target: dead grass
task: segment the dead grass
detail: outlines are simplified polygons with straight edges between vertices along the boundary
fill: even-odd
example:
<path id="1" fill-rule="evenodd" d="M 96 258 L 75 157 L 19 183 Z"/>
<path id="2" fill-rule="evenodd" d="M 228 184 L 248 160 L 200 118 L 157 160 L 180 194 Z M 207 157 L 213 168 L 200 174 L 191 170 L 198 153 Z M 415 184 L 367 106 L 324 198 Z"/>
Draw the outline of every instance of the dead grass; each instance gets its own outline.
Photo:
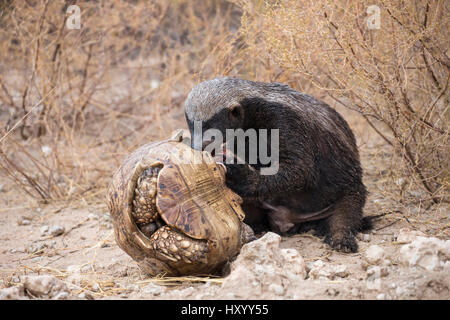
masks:
<path id="1" fill-rule="evenodd" d="M 299 1 L 293 0 L 270 2 L 251 0 L 236 0 L 244 10 L 242 31 L 251 53 L 262 56 L 279 67 L 288 78 L 300 87 L 306 82 L 311 86 L 308 91 L 326 95 L 326 101 L 357 111 L 365 120 L 365 124 L 371 127 L 388 145 L 384 150 L 395 150 L 392 154 L 394 166 L 389 169 L 404 189 L 423 187 L 427 194 L 422 200 L 449 201 L 449 101 L 450 61 L 448 54 L 450 46 L 449 42 L 450 12 L 449 3 L 444 1 L 365 1 Z M 380 13 L 380 29 L 369 29 L 367 19 L 374 14 L 366 9 L 375 4 Z"/>
<path id="2" fill-rule="evenodd" d="M 210 0 L 202 2 L 152 0 L 91 2 L 76 1 L 82 11 L 81 30 L 71 30 L 65 27 L 67 1 L 13 1 L 2 2 L 0 11 L 0 175 L 8 178 L 26 194 L 41 201 L 79 202 L 84 204 L 103 201 L 106 187 L 112 174 L 131 150 L 149 141 L 165 137 L 176 128 L 184 127 L 183 102 L 190 88 L 199 81 L 221 75 L 229 75 L 258 80 L 284 82 L 299 90 L 313 94 L 335 106 L 355 110 L 361 115 L 352 126 L 362 135 L 369 125 L 382 139 L 381 143 L 360 146 L 372 158 L 381 157 L 387 166 L 379 169 L 386 189 L 376 191 L 397 201 L 427 207 L 433 202 L 448 201 L 449 169 L 448 155 L 449 143 L 448 83 L 449 79 L 448 40 L 449 9 L 446 1 L 385 1 L 378 4 L 381 10 L 381 30 L 366 29 L 366 8 L 374 3 L 367 1 L 310 1 Z"/>
<path id="3" fill-rule="evenodd" d="M 1 107 L 0 122 L 0 170 L 27 194 L 42 200 L 98 199 L 103 196 L 108 180 L 123 158 L 130 150 L 149 141 L 165 137 L 173 130 L 184 125 L 182 104 L 189 89 L 198 79 L 210 77 L 226 68 L 227 62 L 218 58 L 230 52 L 229 39 L 238 28 L 240 13 L 236 6 L 222 1 L 210 1 L 194 6 L 184 1 L 114 1 L 103 2 L 77 1 L 82 13 L 81 30 L 71 30 L 64 26 L 67 18 L 65 1 L 13 1 L 3 6 L 1 23 L 0 98 Z M 217 57 L 213 53 L 220 49 L 224 49 Z"/>

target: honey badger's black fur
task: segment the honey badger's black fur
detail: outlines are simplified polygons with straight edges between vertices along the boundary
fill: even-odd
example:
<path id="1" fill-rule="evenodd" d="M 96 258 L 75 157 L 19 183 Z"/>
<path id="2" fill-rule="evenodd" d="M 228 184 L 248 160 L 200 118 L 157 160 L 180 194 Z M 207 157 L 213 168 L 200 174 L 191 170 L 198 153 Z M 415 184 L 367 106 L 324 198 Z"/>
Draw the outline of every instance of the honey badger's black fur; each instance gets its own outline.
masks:
<path id="1" fill-rule="evenodd" d="M 291 213 L 292 222 L 304 214 L 320 210 L 329 206 L 330 216 L 318 223 L 326 236 L 325 241 L 337 250 L 356 252 L 357 246 L 354 235 L 362 225 L 362 213 L 366 197 L 366 189 L 362 182 L 362 173 L 355 138 L 347 123 L 334 109 L 308 95 L 296 91 L 282 84 L 255 82 L 232 78 L 220 78 L 201 83 L 192 90 L 186 102 L 186 119 L 193 135 L 193 120 L 202 121 L 203 132 L 211 127 L 221 130 L 225 136 L 225 129 L 279 129 L 279 172 L 274 175 L 260 175 L 258 170 L 251 170 L 250 165 L 227 164 L 227 185 L 244 198 L 244 208 L 249 223 L 254 225 L 261 221 L 261 212 L 263 220 L 277 215 L 277 211 L 266 208 L 278 208 Z"/>

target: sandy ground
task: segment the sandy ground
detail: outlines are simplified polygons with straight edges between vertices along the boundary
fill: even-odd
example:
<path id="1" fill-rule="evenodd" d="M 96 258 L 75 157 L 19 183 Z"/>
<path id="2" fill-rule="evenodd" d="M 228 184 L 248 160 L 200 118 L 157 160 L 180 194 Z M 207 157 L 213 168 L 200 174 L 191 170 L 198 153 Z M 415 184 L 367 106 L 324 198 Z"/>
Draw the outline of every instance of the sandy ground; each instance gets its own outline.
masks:
<path id="1" fill-rule="evenodd" d="M 0 217 L 0 230 L 2 247 L 0 255 L 0 274 L 3 280 L 1 287 L 15 285 L 23 274 L 51 274 L 71 285 L 70 297 L 81 298 L 186 299 L 217 299 L 240 298 L 238 287 L 234 295 L 220 296 L 210 295 L 212 286 L 220 286 L 222 279 L 203 279 L 199 282 L 189 281 L 177 282 L 147 278 L 132 260 L 115 244 L 111 220 L 105 206 L 100 204 L 96 206 L 76 208 L 67 208 L 55 206 L 48 206 L 40 210 L 36 208 L 11 208 L 7 210 L 2 209 Z M 393 215 L 377 222 L 375 229 L 366 235 L 360 235 L 359 252 L 354 254 L 344 254 L 333 251 L 318 238 L 309 233 L 282 238 L 281 248 L 293 248 L 299 251 L 308 265 L 320 259 L 327 265 L 346 265 L 348 275 L 332 279 L 302 280 L 301 289 L 295 296 L 275 296 L 272 298 L 328 299 L 450 299 L 449 282 L 449 275 L 444 272 L 429 272 L 422 269 L 402 267 L 394 259 L 388 268 L 389 274 L 382 277 L 375 287 L 367 278 L 367 265 L 362 258 L 366 249 L 373 244 L 380 245 L 390 256 L 394 256 L 400 245 L 395 241 L 395 237 L 401 227 L 410 227 L 407 221 L 399 216 Z M 52 236 L 42 231 L 47 229 L 43 226 L 62 226 L 65 230 L 64 235 Z M 28 225 L 17 225 L 26 217 L 32 222 Z M 147 288 L 151 282 L 158 285 Z"/>
<path id="2" fill-rule="evenodd" d="M 23 275 L 48 274 L 60 279 L 69 285 L 69 298 L 86 299 L 130 298 L 137 299 L 218 299 L 261 298 L 259 294 L 242 296 L 239 288 L 226 294 L 219 290 L 223 278 L 179 279 L 152 279 L 143 274 L 135 262 L 116 245 L 111 221 L 105 204 L 101 201 L 90 203 L 61 203 L 41 204 L 25 199 L 21 204 L 17 199 L 17 191 L 3 178 L 0 194 L 0 289 L 17 285 L 21 282 Z M 269 298 L 294 299 L 450 299 L 449 270 L 431 271 L 402 265 L 396 260 L 401 244 L 395 240 L 399 230 L 405 227 L 423 232 L 428 236 L 449 240 L 449 207 L 442 205 L 425 209 L 414 204 L 408 205 L 396 199 L 385 197 L 384 192 L 390 178 L 386 174 L 384 159 L 389 157 L 380 152 L 379 140 L 370 137 L 365 129 L 352 124 L 358 133 L 366 184 L 370 193 L 365 210 L 365 215 L 387 214 L 376 221 L 374 230 L 359 235 L 359 253 L 346 254 L 333 251 L 318 238 L 311 233 L 282 238 L 281 247 L 297 249 L 307 263 L 307 272 L 315 261 L 320 260 L 327 265 L 346 265 L 346 275 L 327 278 L 312 279 L 310 275 L 298 284 L 295 294 L 275 294 Z M 371 281 L 367 263 L 363 259 L 366 249 L 375 244 L 383 248 L 390 260 L 383 274 L 376 282 Z M 49 233 L 56 226 L 64 227 L 64 233 L 54 236 Z"/>

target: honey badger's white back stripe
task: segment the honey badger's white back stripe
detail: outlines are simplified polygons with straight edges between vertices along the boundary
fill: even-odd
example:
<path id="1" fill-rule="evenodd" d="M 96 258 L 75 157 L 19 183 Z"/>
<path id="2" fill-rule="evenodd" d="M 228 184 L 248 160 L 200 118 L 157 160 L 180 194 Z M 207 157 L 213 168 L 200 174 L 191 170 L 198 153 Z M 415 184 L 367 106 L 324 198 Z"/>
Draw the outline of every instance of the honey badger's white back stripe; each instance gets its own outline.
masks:
<path id="1" fill-rule="evenodd" d="M 185 111 L 188 119 L 199 121 L 207 121 L 220 111 L 221 109 L 228 108 L 239 103 L 239 101 L 245 98 L 245 93 L 241 93 L 243 88 L 240 79 L 226 78 L 218 78 L 203 82 L 194 87 L 190 92 L 185 103 Z"/>
<path id="2" fill-rule="evenodd" d="M 224 109 L 231 108 L 237 105 L 245 98 L 261 98 L 267 101 L 282 104 L 298 110 L 302 113 L 303 118 L 317 123 L 320 127 L 343 137 L 342 141 L 346 141 L 345 137 L 346 135 L 342 128 L 331 119 L 328 111 L 323 106 L 323 102 L 317 100 L 312 96 L 294 90 L 285 84 L 257 82 L 237 78 L 225 77 L 217 78 L 200 83 L 192 89 L 187 98 L 185 104 L 185 110 L 187 118 L 192 121 L 207 121 Z"/>
<path id="3" fill-rule="evenodd" d="M 185 102 L 185 111 L 189 120 L 206 121 L 225 108 L 230 108 L 236 105 L 245 98 L 260 98 L 271 101 L 288 105 L 292 107 L 302 109 L 306 114 L 309 106 L 320 103 L 316 99 L 308 95 L 294 90 L 288 86 L 280 83 L 272 83 L 256 82 L 242 79 L 227 77 L 217 78 L 200 83 L 191 90 Z M 316 118 L 318 111 L 320 115 L 320 110 L 315 110 Z M 306 106 L 303 109 L 302 105 Z"/>

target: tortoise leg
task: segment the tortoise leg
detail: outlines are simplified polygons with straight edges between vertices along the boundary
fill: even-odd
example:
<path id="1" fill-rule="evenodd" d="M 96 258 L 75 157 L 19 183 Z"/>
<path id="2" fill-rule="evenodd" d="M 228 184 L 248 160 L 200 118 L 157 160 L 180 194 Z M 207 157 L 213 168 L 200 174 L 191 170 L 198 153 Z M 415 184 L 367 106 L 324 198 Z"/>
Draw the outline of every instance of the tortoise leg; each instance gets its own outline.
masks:
<path id="1" fill-rule="evenodd" d="M 158 174 L 162 167 L 150 167 L 143 172 L 136 182 L 135 195 L 133 202 L 133 208 L 132 213 L 135 222 L 143 233 L 148 237 L 156 231 L 159 227 L 159 214 L 156 205 L 157 182 Z"/>
<path id="2" fill-rule="evenodd" d="M 181 261 L 188 264 L 201 262 L 206 264 L 207 260 L 206 255 L 208 250 L 207 241 L 194 239 L 187 236 L 168 226 L 163 226 L 156 231 L 150 238 L 154 250 L 160 254 L 166 259 L 174 262 Z"/>

